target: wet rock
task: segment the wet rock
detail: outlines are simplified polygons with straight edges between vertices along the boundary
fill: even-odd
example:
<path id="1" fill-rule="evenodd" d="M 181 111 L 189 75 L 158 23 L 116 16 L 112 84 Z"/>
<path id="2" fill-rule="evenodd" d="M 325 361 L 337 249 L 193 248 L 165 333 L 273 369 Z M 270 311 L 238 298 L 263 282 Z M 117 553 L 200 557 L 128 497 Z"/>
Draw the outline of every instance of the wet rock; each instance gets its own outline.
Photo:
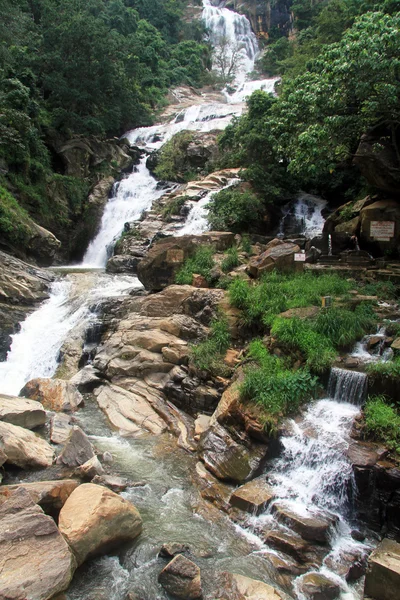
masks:
<path id="1" fill-rule="evenodd" d="M 344 360 L 344 367 L 352 369 L 353 368 L 357 368 L 359 364 L 359 360 L 357 358 L 349 356 Z"/>
<path id="2" fill-rule="evenodd" d="M 69 479 L 68 480 L 44 481 L 29 483 L 24 483 L 13 485 L 5 485 L 0 487 L 0 503 L 11 496 L 18 490 L 25 490 L 29 495 L 33 502 L 40 505 L 44 512 L 48 512 L 53 513 L 60 510 L 69 496 L 78 486 L 80 482 Z"/>
<path id="3" fill-rule="evenodd" d="M 216 424 L 207 431 L 200 440 L 199 445 L 199 456 L 206 466 L 218 479 L 234 481 L 234 482 L 241 483 L 255 474 L 260 467 L 265 456 L 267 450 L 266 446 L 261 445 L 254 445 L 248 448 L 236 442 L 222 426 Z"/>
<path id="4" fill-rule="evenodd" d="M 0 448 L 7 457 L 7 463 L 26 469 L 33 468 L 47 467 L 51 465 L 53 460 L 53 450 L 47 442 L 27 429 L 6 423 L 0 421 Z"/>
<path id="5" fill-rule="evenodd" d="M 32 429 L 45 424 L 47 419 L 45 411 L 40 403 L 22 398 L 0 394 L 0 421 L 8 422 L 8 423 L 28 429 Z"/>
<path id="6" fill-rule="evenodd" d="M 26 598 L 37 600 L 47 600 L 68 588 L 75 570 L 75 560 L 66 542 L 58 530 L 54 520 L 43 513 L 42 509 L 33 502 L 29 494 L 21 489 L 12 494 L 6 501 L 0 504 L 0 561 L 1 597 L 13 600 L 19 600 Z"/>
<path id="7" fill-rule="evenodd" d="M 334 581 L 333 581 L 321 573 L 308 573 L 302 577 L 301 582 L 299 585 L 301 591 L 305 596 L 307 598 L 311 600 L 333 600 L 340 595 L 340 586 Z"/>
<path id="8" fill-rule="evenodd" d="M 300 515 L 289 509 L 282 504 L 276 503 L 273 507 L 273 511 L 279 521 L 290 527 L 304 539 L 308 541 L 313 541 L 323 543 L 327 543 L 329 540 L 331 526 L 335 523 L 335 518 L 326 517 L 321 515 L 312 515 L 306 516 Z"/>
<path id="9" fill-rule="evenodd" d="M 278 550 L 282 551 L 301 563 L 308 562 L 310 547 L 308 543 L 303 540 L 300 536 L 294 533 L 285 532 L 277 530 L 268 530 L 264 532 L 259 532 L 267 545 Z"/>
<path id="10" fill-rule="evenodd" d="M 279 240 L 274 240 L 267 245 L 267 250 L 260 255 L 250 259 L 248 269 L 248 273 L 253 277 L 258 278 L 264 273 L 268 273 L 275 269 L 283 271 L 291 271 L 294 267 L 294 254 L 300 252 L 300 247 L 296 244 Z"/>
<path id="11" fill-rule="evenodd" d="M 51 442 L 58 445 L 61 444 L 65 444 L 72 430 L 71 419 L 70 415 L 62 413 L 55 413 L 52 417 L 50 423 L 50 438 Z"/>
<path id="12" fill-rule="evenodd" d="M 359 530 L 352 530 L 351 533 L 351 537 L 355 540 L 361 542 L 363 542 L 364 541 L 366 536 L 365 533 Z"/>
<path id="13" fill-rule="evenodd" d="M 227 513 L 230 511 L 230 506 L 229 501 L 232 491 L 231 487 L 215 478 L 205 467 L 202 463 L 198 462 L 196 465 L 196 470 L 194 476 L 195 481 L 200 490 L 200 494 L 204 500 L 210 502 L 214 506 Z"/>
<path id="14" fill-rule="evenodd" d="M 97 456 L 94 456 L 76 469 L 75 474 L 80 477 L 84 479 L 92 479 L 97 476 L 104 474 L 104 470 Z"/>
<path id="15" fill-rule="evenodd" d="M 120 254 L 112 257 L 107 261 L 106 270 L 109 273 L 136 273 L 138 265 L 142 257 L 127 255 L 122 255 Z"/>
<path id="16" fill-rule="evenodd" d="M 210 421 L 211 417 L 207 415 L 203 414 L 200 414 L 195 421 L 194 426 L 195 427 L 194 434 L 195 439 L 200 439 L 200 436 L 207 430 L 210 425 Z"/>
<path id="17" fill-rule="evenodd" d="M 369 557 L 368 566 L 366 576 L 364 594 L 378 600 L 397 600 L 400 587 L 400 544 L 392 540 L 384 539 Z"/>
<path id="18" fill-rule="evenodd" d="M 137 436 L 149 432 L 155 435 L 159 435 L 167 429 L 166 423 L 152 407 L 146 399 L 152 395 L 160 396 L 155 390 L 149 389 L 147 385 L 143 382 L 138 381 L 134 386 L 133 391 L 128 391 L 116 385 L 112 385 L 101 387 L 96 396 L 97 401 L 100 407 L 105 413 L 113 426 L 119 430 L 122 435 L 131 436 Z"/>
<path id="19" fill-rule="evenodd" d="M 20 395 L 40 402 L 46 410 L 56 411 L 71 412 L 76 411 L 83 399 L 76 387 L 69 382 L 58 379 L 37 378 L 30 381 L 22 388 Z"/>
<path id="20" fill-rule="evenodd" d="M 61 510 L 59 518 L 59 528 L 71 547 L 77 559 L 78 564 L 82 564 L 88 557 L 104 553 L 124 542 L 135 539 L 142 531 L 142 520 L 138 511 L 133 505 L 105 487 L 89 483 L 80 486 L 71 494 Z"/>
<path id="21" fill-rule="evenodd" d="M 158 555 L 164 558 L 172 558 L 179 554 L 186 553 L 184 552 L 189 552 L 190 549 L 188 545 L 175 542 L 163 544 Z"/>
<path id="22" fill-rule="evenodd" d="M 95 387 L 101 383 L 101 379 L 99 376 L 99 372 L 91 365 L 87 365 L 77 373 L 70 379 L 70 383 L 75 386 L 81 392 L 87 392 L 92 391 Z"/>
<path id="23" fill-rule="evenodd" d="M 194 563 L 180 554 L 179 554 L 159 573 L 158 581 L 168 593 L 175 597 L 184 600 L 193 600 L 202 598 L 201 579 L 199 567 Z"/>
<path id="24" fill-rule="evenodd" d="M 128 482 L 126 479 L 111 475 L 101 474 L 102 475 L 97 475 L 93 478 L 91 483 L 98 485 L 101 485 L 107 487 L 116 493 L 124 491 L 128 487 Z"/>
<path id="25" fill-rule="evenodd" d="M 85 433 L 78 426 L 74 426 L 62 451 L 57 459 L 57 463 L 71 468 L 79 467 L 95 456 L 93 447 Z"/>
<path id="26" fill-rule="evenodd" d="M 273 587 L 258 580 L 233 573 L 225 572 L 221 574 L 218 589 L 218 599 L 223 600 L 282 600 L 282 595 Z"/>
<path id="27" fill-rule="evenodd" d="M 359 467 L 369 467 L 374 466 L 377 462 L 383 458 L 387 451 L 384 447 L 379 447 L 377 444 L 365 442 L 354 441 L 350 445 L 347 451 L 347 457 L 354 466 Z"/>
<path id="28" fill-rule="evenodd" d="M 262 478 L 254 479 L 235 490 L 230 499 L 230 504 L 246 512 L 257 515 L 264 511 L 270 502 L 274 497 L 274 492 L 272 487 L 267 484 L 264 477 Z"/>
<path id="29" fill-rule="evenodd" d="M 212 232 L 196 236 L 184 236 L 177 238 L 165 238 L 157 241 L 148 251 L 146 255 L 138 265 L 138 277 L 145 288 L 151 291 L 158 291 L 174 283 L 176 274 L 183 264 L 186 258 L 192 256 L 198 247 L 202 245 L 210 245 L 214 246 L 216 251 L 224 251 L 233 244 L 234 238 L 233 234 L 225 232 Z"/>

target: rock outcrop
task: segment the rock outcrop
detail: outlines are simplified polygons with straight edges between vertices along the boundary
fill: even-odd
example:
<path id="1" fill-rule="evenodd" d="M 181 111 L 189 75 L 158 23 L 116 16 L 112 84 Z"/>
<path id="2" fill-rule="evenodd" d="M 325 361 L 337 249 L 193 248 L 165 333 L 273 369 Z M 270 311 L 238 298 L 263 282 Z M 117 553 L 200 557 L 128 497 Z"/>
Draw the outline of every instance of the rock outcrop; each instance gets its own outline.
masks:
<path id="1" fill-rule="evenodd" d="M 71 468 L 79 467 L 84 464 L 95 456 L 93 448 L 87 436 L 78 426 L 73 426 L 64 447 L 57 459 L 57 463 L 65 466 Z"/>
<path id="2" fill-rule="evenodd" d="M 142 529 L 142 520 L 138 511 L 133 505 L 105 487 L 89 483 L 83 484 L 74 490 L 65 503 L 60 512 L 59 521 L 59 528 L 75 555 L 79 566 L 88 558 L 103 553 L 127 541 L 135 539 L 140 533 Z"/>
<path id="3" fill-rule="evenodd" d="M 36 308 L 38 304 L 47 298 L 50 285 L 54 277 L 51 273 L 28 264 L 18 259 L 0 251 L 0 360 L 5 360 L 11 344 L 11 336 L 19 330 L 20 324 L 30 312 Z"/>
<path id="4" fill-rule="evenodd" d="M 201 577 L 200 570 L 198 566 L 190 560 L 179 553 L 160 573 L 158 580 L 167 592 L 176 598 L 184 600 L 194 600 L 202 598 Z"/>
<path id="5" fill-rule="evenodd" d="M 0 394 L 0 420 L 27 429 L 33 429 L 46 423 L 47 417 L 45 411 L 40 403 L 32 400 Z"/>
<path id="6" fill-rule="evenodd" d="M 259 278 L 262 274 L 271 272 L 276 269 L 285 272 L 293 270 L 295 264 L 294 261 L 294 254 L 300 252 L 300 247 L 296 244 L 276 239 L 267 244 L 266 251 L 258 256 L 251 258 L 247 271 L 252 277 Z"/>
<path id="7" fill-rule="evenodd" d="M 38 378 L 32 380 L 25 384 L 20 393 L 21 395 L 41 403 L 46 410 L 58 412 L 60 411 L 67 412 L 75 412 L 83 400 L 82 396 L 75 386 L 69 382 L 59 379 Z"/>
<path id="8" fill-rule="evenodd" d="M 5 462 L 25 469 L 47 467 L 51 465 L 53 461 L 53 450 L 47 442 L 29 430 L 4 422 L 0 422 L 0 449 L 8 459 Z"/>
<path id="9" fill-rule="evenodd" d="M 396 600 L 398 596 L 398 592 L 400 588 L 400 544 L 392 540 L 384 539 L 373 552 L 369 558 L 368 567 L 365 580 L 365 586 L 364 590 L 365 596 L 380 600 Z"/>
<path id="10" fill-rule="evenodd" d="M 34 503 L 39 505 L 45 513 L 53 514 L 60 510 L 70 495 L 79 485 L 78 481 L 70 479 L 69 480 L 44 481 L 29 483 L 24 483 L 13 485 L 2 485 L 0 488 L 0 503 L 10 497 L 18 490 L 23 490 L 27 492 Z"/>
<path id="11" fill-rule="evenodd" d="M 2 598 L 17 600 L 28 598 L 32 600 L 47 600 L 64 591 L 69 585 L 75 570 L 76 563 L 67 543 L 58 530 L 54 520 L 50 517 L 44 514 L 41 508 L 33 502 L 29 494 L 25 491 L 20 489 L 3 502 L 0 498 L 0 575 L 1 587 L 0 594 Z"/>
<path id="12" fill-rule="evenodd" d="M 220 576 L 218 592 L 218 597 L 222 600 L 261 600 L 282 600 L 281 594 L 273 587 L 261 581 L 253 579 L 238 574 L 227 572 L 223 572 Z"/>

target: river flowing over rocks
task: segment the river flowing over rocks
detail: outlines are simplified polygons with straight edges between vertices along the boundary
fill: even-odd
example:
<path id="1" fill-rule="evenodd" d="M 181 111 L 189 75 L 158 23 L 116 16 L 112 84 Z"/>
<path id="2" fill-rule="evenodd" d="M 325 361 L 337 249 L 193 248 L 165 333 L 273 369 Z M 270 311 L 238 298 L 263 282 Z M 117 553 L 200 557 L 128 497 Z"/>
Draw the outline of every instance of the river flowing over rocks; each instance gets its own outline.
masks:
<path id="1" fill-rule="evenodd" d="M 267 435 L 254 414 L 239 399 L 240 367 L 231 380 L 238 358 L 234 349 L 226 359 L 228 377 L 213 378 L 190 368 L 190 347 L 207 338 L 212 321 L 222 311 L 226 315 L 232 340 L 239 339 L 242 325 L 237 309 L 230 307 L 225 289 L 208 289 L 200 279 L 196 285 L 175 285 L 175 274 L 198 245 L 210 245 L 221 254 L 234 243 L 234 233 L 208 232 L 207 204 L 215 192 L 240 182 L 238 169 L 219 171 L 189 184 L 175 185 L 158 182 L 149 171 L 149 157 L 180 130 L 200 132 L 222 131 L 245 108 L 245 98 L 257 88 L 273 92 L 276 79 L 249 81 L 259 49 L 248 19 L 219 3 L 203 0 L 203 17 L 213 39 L 226 35 L 231 47 L 241 44 L 241 65 L 232 94 L 226 91 L 217 99 L 199 95 L 191 106 L 181 90 L 162 123 L 130 131 L 124 136 L 141 153 L 139 164 L 114 187 L 97 233 L 91 241 L 81 264 L 41 270 L 6 256 L 0 267 L 0 314 L 6 316 L 0 344 L 0 414 L 0 516 L 0 597 L 10 600 L 64 598 L 71 600 L 153 600 L 166 599 L 287 600 L 361 600 L 368 557 L 378 543 L 378 534 L 359 522 L 360 510 L 376 531 L 398 532 L 399 515 L 381 513 L 386 481 L 393 506 L 398 508 L 399 470 L 382 464 L 379 447 L 366 448 L 349 437 L 365 396 L 365 374 L 338 368 L 332 371 L 325 398 L 316 400 L 280 430 L 278 438 Z M 232 275 L 245 278 L 291 265 L 301 246 L 278 239 L 259 244 L 257 256 Z M 303 193 L 285 209 L 279 229 L 301 227 L 301 233 L 310 238 L 322 232 L 324 201 Z M 158 210 L 168 200 L 185 196 L 184 212 L 167 223 Z M 385 481 L 373 485 L 373 519 L 356 490 L 368 489 L 378 470 Z M 369 587 L 376 590 L 379 553 L 375 549 Z"/>

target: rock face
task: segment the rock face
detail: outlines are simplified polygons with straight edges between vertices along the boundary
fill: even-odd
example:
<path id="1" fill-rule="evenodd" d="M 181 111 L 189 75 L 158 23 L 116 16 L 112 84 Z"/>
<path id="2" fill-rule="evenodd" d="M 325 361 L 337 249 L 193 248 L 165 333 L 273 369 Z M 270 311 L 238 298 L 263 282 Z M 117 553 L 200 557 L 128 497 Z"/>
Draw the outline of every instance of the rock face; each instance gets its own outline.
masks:
<path id="1" fill-rule="evenodd" d="M 399 196 L 400 180 L 400 175 L 398 167 L 398 161 L 393 146 L 388 140 L 387 132 L 385 136 L 364 134 L 361 139 L 353 162 L 358 166 L 362 174 L 372 186 L 382 191 L 394 196 Z"/>
<path id="2" fill-rule="evenodd" d="M 28 429 L 33 429 L 46 423 L 46 413 L 41 404 L 37 402 L 23 398 L 14 397 L 0 394 L 0 421 L 8 422 L 8 423 Z"/>
<path id="3" fill-rule="evenodd" d="M 7 457 L 7 463 L 23 468 L 34 468 L 47 467 L 51 465 L 53 460 L 53 450 L 47 442 L 30 431 L 8 423 L 0 422 L 0 448 Z"/>
<path id="4" fill-rule="evenodd" d="M 379 600 L 397 600 L 400 587 L 400 544 L 388 539 L 384 539 L 370 556 L 366 575 L 364 592 L 366 596 Z"/>
<path id="5" fill-rule="evenodd" d="M 194 600 L 202 598 L 201 579 L 200 570 L 197 565 L 179 553 L 161 572 L 158 579 L 166 591 L 174 597 L 184 600 Z"/>
<path id="6" fill-rule="evenodd" d="M 32 266 L 20 260 L 0 251 L 0 361 L 4 361 L 11 344 L 11 335 L 19 331 L 19 324 L 37 305 L 48 297 L 48 290 L 54 275 L 46 271 Z"/>
<path id="7" fill-rule="evenodd" d="M 1 597 L 11 600 L 46 600 L 67 589 L 75 570 L 75 560 L 66 542 L 58 530 L 53 519 L 43 513 L 42 509 L 34 503 L 27 492 L 20 490 L 0 505 L 0 565 Z"/>
<path id="8" fill-rule="evenodd" d="M 241 483 L 255 474 L 259 470 L 266 455 L 267 447 L 261 444 L 251 446 L 247 448 L 241 444 L 236 442 L 226 430 L 218 424 L 213 426 L 201 437 L 198 449 L 200 458 L 206 466 L 218 479 L 231 481 Z"/>
<path id="9" fill-rule="evenodd" d="M 394 223 L 394 236 L 387 242 L 379 242 L 379 245 L 385 248 L 397 246 L 400 238 L 400 204 L 394 200 L 379 200 L 365 207 L 360 211 L 361 223 L 361 228 L 360 233 L 362 240 L 368 243 L 376 243 L 375 238 L 371 236 L 371 225 L 372 221 L 389 221 Z"/>
<path id="10" fill-rule="evenodd" d="M 220 577 L 218 596 L 221 600 L 282 600 L 281 594 L 273 587 L 260 581 L 233 573 L 223 572 Z"/>
<path id="11" fill-rule="evenodd" d="M 21 395 L 25 396 L 41 403 L 44 409 L 59 412 L 72 412 L 76 410 L 82 402 L 83 398 L 75 386 L 68 382 L 60 379 L 54 379 L 38 378 L 30 381 L 22 388 Z"/>
<path id="12" fill-rule="evenodd" d="M 294 267 L 294 254 L 300 252 L 300 247 L 294 243 L 288 242 L 284 242 L 280 240 L 274 240 L 268 244 L 265 252 L 258 256 L 251 258 L 248 268 L 248 271 L 251 276 L 256 278 L 260 277 L 263 273 L 267 273 L 277 269 L 281 271 L 291 271 Z"/>
<path id="13" fill-rule="evenodd" d="M 138 265 L 138 277 L 146 289 L 152 291 L 158 291 L 174 283 L 176 274 L 183 264 L 186 258 L 192 256 L 197 248 L 202 245 L 213 246 L 218 251 L 223 251 L 232 246 L 234 239 L 234 234 L 225 232 L 220 233 L 216 232 L 211 232 L 197 236 L 184 236 L 177 238 L 164 238 L 155 243 L 148 251 L 146 255 Z"/>
<path id="14" fill-rule="evenodd" d="M 78 564 L 81 564 L 89 557 L 103 553 L 127 541 L 135 539 L 140 533 L 142 529 L 142 521 L 139 513 L 133 505 L 105 487 L 92 484 L 82 484 L 72 493 L 61 510 L 59 518 L 59 528 L 76 556 Z"/>
<path id="15" fill-rule="evenodd" d="M 291 0 L 277 0 L 273 1 L 269 0 L 227 0 L 226 6 L 244 14 L 248 17 L 251 23 L 253 31 L 257 34 L 258 37 L 268 39 L 271 29 L 277 28 L 282 32 L 291 32 L 293 25 L 293 15 L 291 11 Z"/>

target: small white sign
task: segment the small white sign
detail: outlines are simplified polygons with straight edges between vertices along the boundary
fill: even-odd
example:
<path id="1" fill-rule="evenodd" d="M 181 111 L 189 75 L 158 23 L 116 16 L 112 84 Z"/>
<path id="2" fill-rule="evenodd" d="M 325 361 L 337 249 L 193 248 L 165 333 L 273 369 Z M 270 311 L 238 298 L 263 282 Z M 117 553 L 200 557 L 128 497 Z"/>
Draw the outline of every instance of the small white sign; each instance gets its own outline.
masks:
<path id="1" fill-rule="evenodd" d="M 305 253 L 295 253 L 294 256 L 294 261 L 297 262 L 305 262 L 306 258 L 306 257 Z"/>
<path id="2" fill-rule="evenodd" d="M 371 221 L 370 226 L 370 235 L 376 239 L 380 241 L 390 241 L 390 238 L 394 236 L 394 232 L 395 224 L 393 221 Z"/>

